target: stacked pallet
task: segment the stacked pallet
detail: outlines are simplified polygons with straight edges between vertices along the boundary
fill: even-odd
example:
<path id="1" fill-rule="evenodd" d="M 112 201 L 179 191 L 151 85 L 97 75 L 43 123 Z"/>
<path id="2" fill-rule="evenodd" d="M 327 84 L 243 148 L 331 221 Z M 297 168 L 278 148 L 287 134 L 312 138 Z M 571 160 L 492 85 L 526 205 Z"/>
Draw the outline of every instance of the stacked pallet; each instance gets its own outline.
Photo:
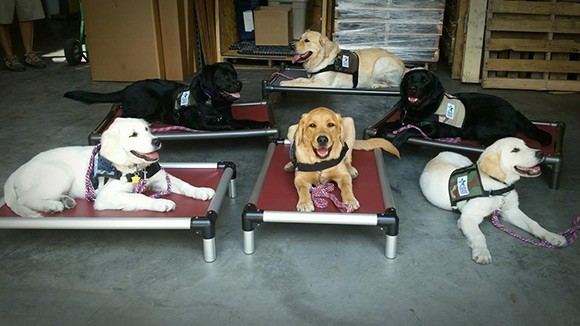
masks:
<path id="1" fill-rule="evenodd" d="M 482 78 L 482 87 L 489 88 L 521 89 L 559 91 L 580 91 L 580 3 L 576 0 L 546 0 L 524 1 L 490 0 L 488 5 Z"/>
<path id="2" fill-rule="evenodd" d="M 439 60 L 439 42 L 442 32 L 443 17 L 445 6 L 445 0 L 336 0 L 333 40 L 345 49 L 356 49 L 374 47 L 384 48 L 399 56 L 404 62 L 412 62 L 433 63 Z"/>

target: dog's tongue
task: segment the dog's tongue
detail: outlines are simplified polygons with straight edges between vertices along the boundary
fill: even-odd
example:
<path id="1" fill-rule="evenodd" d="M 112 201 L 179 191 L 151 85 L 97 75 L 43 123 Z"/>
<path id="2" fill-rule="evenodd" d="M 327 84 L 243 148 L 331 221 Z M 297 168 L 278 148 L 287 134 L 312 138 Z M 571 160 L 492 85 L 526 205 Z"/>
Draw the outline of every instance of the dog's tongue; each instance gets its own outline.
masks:
<path id="1" fill-rule="evenodd" d="M 301 54 L 294 54 L 292 57 L 292 62 L 293 64 L 300 60 L 301 58 Z"/>
<path id="2" fill-rule="evenodd" d="M 419 101 L 419 99 L 415 97 L 408 97 L 408 101 L 412 103 L 415 103 Z"/>
<path id="3" fill-rule="evenodd" d="M 158 160 L 159 158 L 159 153 L 157 152 L 153 152 L 149 153 L 140 153 L 144 158 L 150 161 Z"/>
<path id="4" fill-rule="evenodd" d="M 328 149 L 323 147 L 319 148 L 318 147 L 317 152 L 318 156 L 322 158 L 326 157 L 328 154 Z"/>
<path id="5" fill-rule="evenodd" d="M 236 99 L 239 99 L 241 96 L 242 95 L 238 92 L 234 92 L 236 93 L 229 93 L 229 95 Z"/>
<path id="6" fill-rule="evenodd" d="M 529 167 L 529 168 L 517 166 L 519 167 L 517 168 L 525 172 L 530 175 L 535 175 L 540 173 L 541 171 L 541 169 L 539 165 L 535 165 L 537 166 Z"/>

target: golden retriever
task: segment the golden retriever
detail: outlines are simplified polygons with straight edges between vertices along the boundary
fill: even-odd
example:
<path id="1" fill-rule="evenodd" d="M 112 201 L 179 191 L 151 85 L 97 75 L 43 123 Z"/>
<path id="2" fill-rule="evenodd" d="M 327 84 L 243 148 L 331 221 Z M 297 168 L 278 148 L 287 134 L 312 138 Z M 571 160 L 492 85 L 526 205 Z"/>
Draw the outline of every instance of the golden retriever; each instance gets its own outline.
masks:
<path id="1" fill-rule="evenodd" d="M 342 202 L 349 205 L 354 211 L 360 207 L 358 200 L 355 198 L 352 187 L 352 179 L 358 176 L 358 171 L 352 164 L 352 149 L 370 150 L 381 148 L 399 157 L 399 152 L 390 142 L 380 138 L 374 138 L 366 140 L 355 140 L 356 133 L 353 119 L 349 117 L 344 117 L 328 108 L 320 107 L 303 114 L 298 124 L 289 127 L 288 139 L 293 142 L 293 161 L 288 163 L 284 168 L 286 172 L 295 171 L 294 183 L 298 193 L 299 199 L 296 207 L 298 211 L 309 212 L 315 210 L 309 191 L 312 185 L 326 183 L 332 181 L 336 182 L 342 194 Z"/>
<path id="2" fill-rule="evenodd" d="M 97 154 L 93 154 L 94 146 L 76 146 L 56 148 L 38 154 L 11 174 L 5 183 L 4 190 L 5 200 L 8 206 L 17 214 L 24 217 L 42 217 L 42 213 L 60 212 L 76 205 L 75 198 L 87 198 L 89 192 L 94 200 L 94 208 L 98 210 L 115 209 L 130 211 L 134 210 L 171 211 L 177 205 L 171 200 L 150 197 L 133 191 L 138 178 L 144 180 L 147 188 L 156 191 L 166 191 L 170 182 L 171 192 L 202 200 L 209 200 L 215 193 L 213 189 L 195 187 L 165 172 L 158 163 L 161 142 L 152 135 L 145 120 L 133 118 L 117 118 L 102 135 L 100 149 Z"/>
<path id="3" fill-rule="evenodd" d="M 491 260 L 491 255 L 487 247 L 485 237 L 479 228 L 479 224 L 496 210 L 501 210 L 501 217 L 510 223 L 556 246 L 562 246 L 566 244 L 566 239 L 562 236 L 546 230 L 520 210 L 517 191 L 509 188 L 522 177 L 535 177 L 541 174 L 540 163 L 545 159 L 542 152 L 526 146 L 523 140 L 512 137 L 508 137 L 498 140 L 484 150 L 477 162 L 482 188 L 486 191 L 495 191 L 496 193 L 457 202 L 457 208 L 461 213 L 457 226 L 462 230 L 472 250 L 472 259 L 478 264 L 489 264 Z M 441 209 L 452 210 L 449 187 L 449 183 L 454 185 L 461 188 L 459 178 L 457 183 L 450 182 L 450 177 L 453 171 L 474 164 L 467 157 L 453 152 L 442 152 L 427 163 L 420 177 L 420 186 L 423 193 L 429 202 Z M 473 192 L 477 189 L 473 188 L 463 193 Z M 501 189 L 509 190 L 500 195 Z"/>
<path id="4" fill-rule="evenodd" d="M 340 50 L 339 45 L 317 31 L 306 31 L 294 45 L 295 49 L 295 54 L 292 61 L 302 63 L 310 78 L 299 78 L 280 82 L 280 86 L 347 88 L 354 88 L 353 75 L 349 73 L 334 71 L 319 72 L 325 68 L 333 66 L 338 61 L 341 68 L 346 66 L 339 56 Z M 373 88 L 371 89 L 398 87 L 405 72 L 405 66 L 402 60 L 387 50 L 379 48 L 366 48 L 352 51 L 358 55 L 358 82 L 356 88 Z"/>

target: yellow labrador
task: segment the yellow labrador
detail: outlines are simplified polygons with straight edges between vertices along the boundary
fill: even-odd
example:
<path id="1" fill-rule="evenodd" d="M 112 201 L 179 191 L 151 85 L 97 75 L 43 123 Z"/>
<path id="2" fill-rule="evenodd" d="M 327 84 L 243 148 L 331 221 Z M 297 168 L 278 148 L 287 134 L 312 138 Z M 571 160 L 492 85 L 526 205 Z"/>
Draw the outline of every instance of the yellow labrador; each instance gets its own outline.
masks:
<path id="1" fill-rule="evenodd" d="M 75 198 L 88 198 L 94 200 L 94 208 L 98 210 L 114 209 L 130 211 L 137 210 L 147 210 L 164 212 L 172 210 L 177 206 L 169 199 L 154 198 L 138 193 L 134 193 L 134 183 L 140 180 L 145 181 L 146 188 L 156 191 L 165 191 L 170 181 L 171 192 L 202 200 L 208 200 L 214 196 L 214 189 L 193 186 L 180 179 L 169 174 L 159 166 L 158 162 L 161 143 L 150 131 L 148 123 L 144 119 L 128 118 L 117 118 L 102 135 L 100 149 L 90 146 L 76 146 L 56 148 L 38 154 L 11 174 L 5 184 L 4 188 L 5 202 L 17 214 L 24 217 L 42 217 L 43 213 L 61 212 L 76 205 Z"/>
<path id="2" fill-rule="evenodd" d="M 405 71 L 405 66 L 401 59 L 385 49 L 373 48 L 354 50 L 358 58 L 346 57 L 337 44 L 318 32 L 307 30 L 295 44 L 295 54 L 292 61 L 302 63 L 310 78 L 298 78 L 281 82 L 280 86 L 319 87 L 342 88 L 383 88 L 398 87 Z M 358 77 L 353 75 L 353 70 L 357 73 Z M 358 65 L 355 64 L 358 59 Z"/>
<path id="3" fill-rule="evenodd" d="M 314 210 L 314 205 L 310 196 L 309 189 L 314 184 L 321 184 L 332 181 L 336 182 L 341 191 L 343 203 L 347 204 L 354 210 L 358 209 L 360 205 L 353 192 L 352 185 L 352 179 L 358 176 L 358 171 L 352 164 L 352 149 L 369 150 L 380 148 L 399 157 L 399 151 L 387 140 L 380 138 L 373 138 L 366 140 L 355 140 L 355 127 L 353 119 L 349 117 L 344 117 L 328 108 L 320 107 L 314 109 L 307 113 L 303 114 L 298 124 L 289 127 L 288 139 L 293 141 L 293 161 L 288 163 L 284 168 L 287 172 L 295 171 L 294 183 L 299 196 L 299 200 L 296 207 L 298 211 L 310 212 Z"/>
<path id="4" fill-rule="evenodd" d="M 462 181 L 466 178 L 461 176 L 454 182 L 450 182 L 450 177 L 454 171 L 472 165 L 471 160 L 464 156 L 453 152 L 442 152 L 427 163 L 420 177 L 420 186 L 423 193 L 429 202 L 440 208 L 452 210 L 451 197 L 455 198 L 461 193 L 479 192 L 481 188 L 489 193 L 474 198 L 462 200 L 457 203 L 457 208 L 461 213 L 457 226 L 462 230 L 472 250 L 472 259 L 479 264 L 487 264 L 491 262 L 491 255 L 487 247 L 485 237 L 479 228 L 479 224 L 496 210 L 500 210 L 502 219 L 556 246 L 562 246 L 566 244 L 566 239 L 562 236 L 546 230 L 520 210 L 518 194 L 511 186 L 522 177 L 535 177 L 541 174 L 540 163 L 545 159 L 542 152 L 526 146 L 523 140 L 512 137 L 507 137 L 496 141 L 484 150 L 477 162 L 481 183 L 480 187 L 469 187 Z M 453 186 L 450 192 L 450 185 Z"/>

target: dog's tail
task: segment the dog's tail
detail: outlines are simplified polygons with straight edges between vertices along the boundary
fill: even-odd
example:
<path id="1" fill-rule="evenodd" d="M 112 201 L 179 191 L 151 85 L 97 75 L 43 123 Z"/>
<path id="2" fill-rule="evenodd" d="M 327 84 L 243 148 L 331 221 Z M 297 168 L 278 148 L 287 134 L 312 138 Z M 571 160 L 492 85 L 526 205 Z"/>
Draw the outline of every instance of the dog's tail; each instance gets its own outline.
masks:
<path id="1" fill-rule="evenodd" d="M 540 129 L 535 125 L 526 117 L 520 112 L 516 111 L 517 116 L 517 120 L 516 124 L 518 131 L 522 132 L 526 137 L 536 140 L 543 146 L 550 144 L 552 142 L 552 138 L 551 134 L 545 131 Z"/>
<path id="2" fill-rule="evenodd" d="M 18 215 L 22 217 L 43 217 L 40 213 L 20 204 L 18 198 L 14 184 L 14 174 L 11 174 L 7 180 L 4 186 L 4 199 L 6 203 L 11 210 Z"/>
<path id="3" fill-rule="evenodd" d="M 354 144 L 353 149 L 358 150 L 364 150 L 366 151 L 373 150 L 376 148 L 380 148 L 400 158 L 400 154 L 398 149 L 389 141 L 383 138 L 371 138 L 366 140 L 355 140 Z"/>
<path id="4" fill-rule="evenodd" d="M 115 92 L 109 93 L 102 93 L 82 91 L 71 91 L 67 92 L 63 95 L 65 98 L 69 98 L 75 100 L 88 104 L 101 103 L 110 103 L 121 102 L 123 99 L 123 90 Z"/>

